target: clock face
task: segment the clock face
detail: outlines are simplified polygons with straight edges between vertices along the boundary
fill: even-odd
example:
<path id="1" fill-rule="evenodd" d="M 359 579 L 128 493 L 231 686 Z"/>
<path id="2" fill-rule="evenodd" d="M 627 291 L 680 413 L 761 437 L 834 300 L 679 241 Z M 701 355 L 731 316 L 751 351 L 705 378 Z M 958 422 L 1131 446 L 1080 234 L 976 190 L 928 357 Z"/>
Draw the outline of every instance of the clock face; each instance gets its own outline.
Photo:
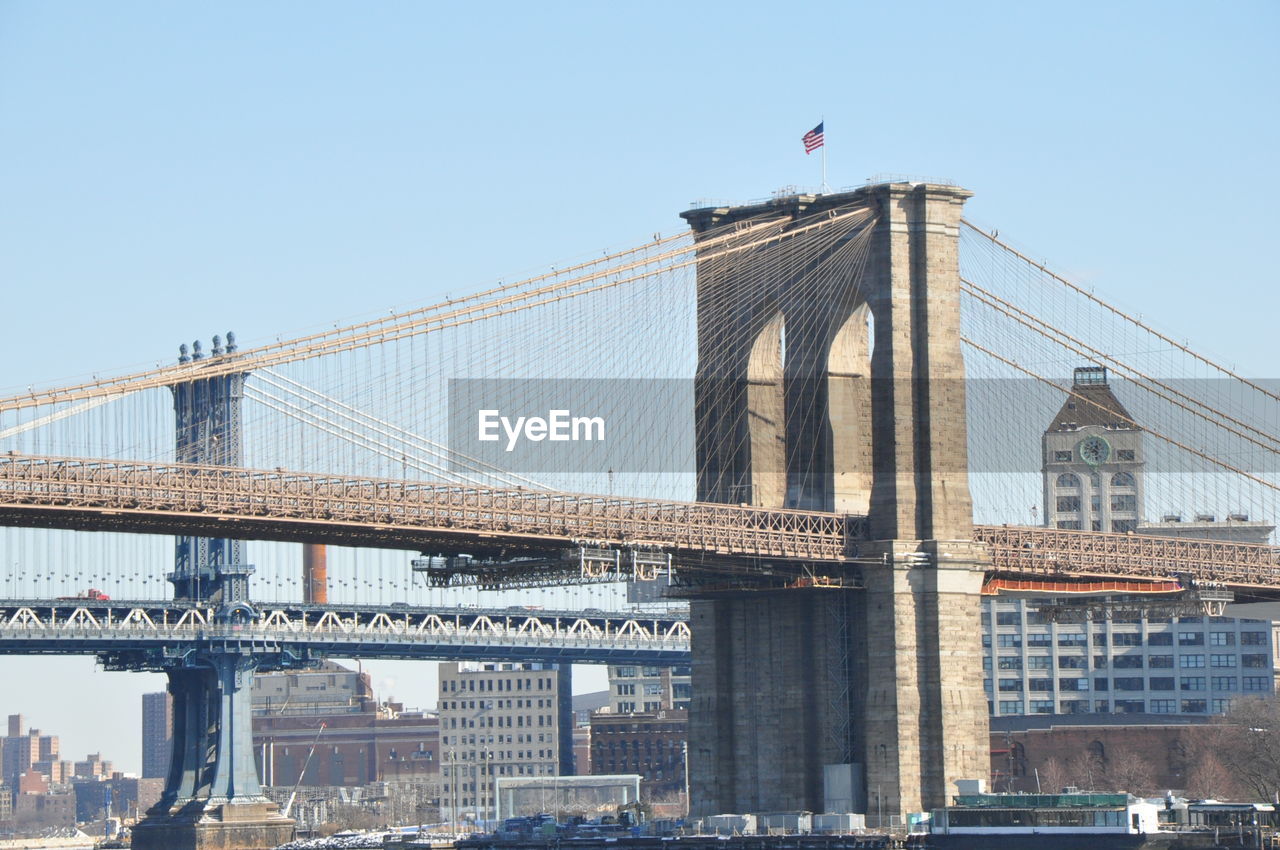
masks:
<path id="1" fill-rule="evenodd" d="M 1110 455 L 1111 448 L 1105 439 L 1096 435 L 1091 435 L 1080 442 L 1077 447 L 1078 454 L 1083 461 L 1092 466 L 1097 466 L 1106 462 Z"/>

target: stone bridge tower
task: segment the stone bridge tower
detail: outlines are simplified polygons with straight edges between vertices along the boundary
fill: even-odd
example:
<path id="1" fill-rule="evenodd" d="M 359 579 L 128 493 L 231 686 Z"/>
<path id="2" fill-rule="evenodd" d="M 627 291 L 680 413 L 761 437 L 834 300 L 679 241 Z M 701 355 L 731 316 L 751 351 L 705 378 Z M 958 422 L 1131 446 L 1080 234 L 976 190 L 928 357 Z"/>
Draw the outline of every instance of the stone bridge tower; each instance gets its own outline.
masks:
<path id="1" fill-rule="evenodd" d="M 768 264 L 770 247 L 752 249 L 751 261 L 700 262 L 698 286 L 699 369 L 695 389 L 700 499 L 867 514 L 869 533 L 858 549 L 862 589 L 743 591 L 692 601 L 694 698 L 689 749 L 692 812 L 864 811 L 886 819 L 943 805 L 960 778 L 987 778 L 989 771 L 987 704 L 981 687 L 980 590 L 987 553 L 973 538 L 967 463 L 964 372 L 960 338 L 958 236 L 962 205 L 971 192 L 952 186 L 892 182 L 836 195 L 794 196 L 755 206 L 693 210 L 683 214 L 701 241 L 731 226 L 770 217 L 797 231 L 835 210 L 866 207 L 867 217 L 846 237 L 866 240 L 859 273 L 813 285 L 814 256 L 808 262 Z M 762 276 L 760 262 L 778 271 Z"/>

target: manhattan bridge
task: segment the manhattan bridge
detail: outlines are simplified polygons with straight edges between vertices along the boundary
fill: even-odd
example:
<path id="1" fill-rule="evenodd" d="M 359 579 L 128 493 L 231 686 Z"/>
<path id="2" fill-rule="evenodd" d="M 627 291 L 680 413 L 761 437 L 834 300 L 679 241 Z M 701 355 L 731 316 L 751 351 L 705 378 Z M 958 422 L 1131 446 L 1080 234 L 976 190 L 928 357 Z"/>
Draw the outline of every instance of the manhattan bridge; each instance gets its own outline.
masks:
<path id="1" fill-rule="evenodd" d="M 1105 433 L 1142 432 L 1145 503 L 1170 512 L 1212 510 L 1273 521 L 1279 516 L 1280 388 L 1242 375 L 1069 280 L 961 215 L 969 191 L 944 183 L 888 182 L 825 195 L 783 195 L 750 204 L 700 205 L 684 214 L 688 230 L 459 298 L 301 337 L 239 347 L 231 333 L 182 348 L 172 364 L 0 397 L 0 512 L 7 572 L 0 581 L 0 653 L 95 655 L 107 669 L 165 671 L 175 701 L 174 758 L 163 798 L 136 834 L 137 847 L 206 846 L 185 836 L 241 830 L 240 847 L 281 834 L 282 820 L 262 794 L 249 745 L 248 687 L 256 671 L 304 667 L 326 657 L 692 664 L 689 766 L 695 812 L 821 810 L 823 768 L 844 764 L 896 814 L 942 804 L 954 779 L 987 775 L 987 706 L 982 689 L 979 601 L 983 593 L 1120 594 L 1130 600 L 1203 606 L 1280 600 L 1280 550 L 1271 545 L 1088 530 L 1053 521 L 1042 487 L 1041 431 L 1064 400 Z M 600 441 L 576 441 L 536 424 L 483 436 L 484 415 L 551 416 L 558 411 L 603 422 Z M 1122 403 L 1108 409 L 1068 380 L 1078 366 L 1104 367 Z M 622 586 L 683 602 L 681 607 L 625 608 Z M 1086 439 L 1070 460 L 1086 472 L 1099 460 Z M 299 573 L 299 545 L 330 573 Z M 84 599 L 86 587 L 108 589 L 111 599 Z"/>

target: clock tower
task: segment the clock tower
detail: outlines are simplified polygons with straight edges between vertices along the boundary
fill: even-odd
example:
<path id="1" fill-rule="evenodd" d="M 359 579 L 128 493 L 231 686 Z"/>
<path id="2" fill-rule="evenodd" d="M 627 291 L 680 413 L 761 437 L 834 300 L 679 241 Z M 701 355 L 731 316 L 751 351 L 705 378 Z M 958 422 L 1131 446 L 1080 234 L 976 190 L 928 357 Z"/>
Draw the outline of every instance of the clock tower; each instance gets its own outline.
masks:
<path id="1" fill-rule="evenodd" d="M 1062 529 L 1125 533 L 1134 531 L 1142 518 L 1143 495 L 1142 469 L 1144 465 L 1142 433 L 1110 388 L 1105 367 L 1089 366 L 1074 369 L 1072 391 L 1042 437 L 1045 526 Z"/>

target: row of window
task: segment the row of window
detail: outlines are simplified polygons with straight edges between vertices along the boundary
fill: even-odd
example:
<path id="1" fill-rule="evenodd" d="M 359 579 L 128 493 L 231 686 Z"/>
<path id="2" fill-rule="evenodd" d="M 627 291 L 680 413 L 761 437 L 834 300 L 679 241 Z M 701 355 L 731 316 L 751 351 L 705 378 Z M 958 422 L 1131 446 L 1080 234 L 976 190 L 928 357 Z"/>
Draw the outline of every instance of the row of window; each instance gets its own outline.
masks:
<path id="1" fill-rule="evenodd" d="M 503 735 L 441 735 L 441 746 L 482 746 L 494 744 L 513 743 L 522 744 L 535 742 L 534 734 Z M 553 733 L 539 733 L 536 738 L 537 743 L 554 743 L 555 739 Z M 465 754 L 454 753 L 453 758 L 468 758 Z"/>
<path id="2" fill-rule="evenodd" d="M 1000 633 L 995 636 L 995 642 L 998 647 L 1007 648 L 1021 647 L 1025 644 L 1030 647 L 1049 647 L 1055 645 L 1054 636 L 1048 633 Z M 1092 635 L 1091 642 L 1093 646 L 1139 647 L 1144 645 L 1144 635 L 1136 632 L 1119 632 L 1109 635 L 1099 632 Z M 1084 647 L 1089 645 L 1091 636 L 1081 633 L 1058 633 L 1055 644 L 1060 647 Z M 1205 632 L 1176 632 L 1176 644 L 1181 647 L 1206 645 Z M 1173 646 L 1175 642 L 1175 632 L 1152 632 L 1145 635 L 1145 645 L 1150 646 Z M 1267 642 L 1267 632 L 1240 632 L 1240 644 L 1246 646 L 1265 646 Z M 1234 634 L 1216 632 L 1210 634 L 1209 646 L 1235 646 Z M 992 636 L 988 633 L 983 633 L 983 647 L 992 646 Z M 999 612 L 1000 615 L 1018 612 Z M 1003 625 L 1013 623 L 997 623 Z"/>
<path id="3" fill-rule="evenodd" d="M 1137 654 L 1110 657 L 1099 655 L 1093 657 L 1092 669 L 1106 669 L 1109 663 L 1113 669 L 1174 668 L 1175 655 L 1145 655 Z M 1208 667 L 1266 669 L 1268 657 L 1264 654 L 1222 654 L 1212 653 L 1207 656 Z M 1089 669 L 1088 656 L 1064 656 L 1057 657 L 1057 668 L 1062 669 Z M 1206 667 L 1206 654 L 1184 654 L 1177 657 L 1177 666 L 1182 669 Z M 1021 655 L 998 656 L 996 667 L 1001 670 L 1021 670 L 1025 666 Z M 1053 669 L 1054 656 L 1031 656 L 1026 659 L 1026 668 L 1036 670 L 1046 670 Z M 988 656 L 983 658 L 983 670 L 992 670 L 992 659 Z"/>
<path id="4" fill-rule="evenodd" d="M 473 700 L 444 700 L 439 703 L 440 710 L 444 711 L 457 710 L 477 710 L 510 709 L 515 708 L 519 709 L 535 707 L 535 701 L 537 708 L 553 708 L 553 699 L 519 699 L 493 700 L 489 699 Z"/>
<path id="5" fill-rule="evenodd" d="M 1135 513 L 1137 509 L 1136 494 L 1116 494 L 1111 496 L 1110 503 L 1110 510 L 1114 513 Z M 1081 497 L 1077 495 L 1058 495 L 1056 499 L 1056 511 L 1060 514 L 1079 514 L 1082 504 Z M 1095 515 L 1101 512 L 1101 497 L 1095 495 L 1090 498 L 1090 512 Z"/>
<path id="6" fill-rule="evenodd" d="M 553 686 L 553 679 L 549 677 L 539 677 L 535 680 L 531 678 L 499 678 L 454 680 L 452 679 L 441 682 L 441 690 L 448 693 L 467 692 L 474 692 L 551 690 Z"/>
<path id="7" fill-rule="evenodd" d="M 1136 460 L 1136 450 L 1132 449 L 1116 449 L 1115 456 L 1116 461 L 1125 461 L 1132 462 Z M 1073 452 L 1070 450 L 1059 450 L 1054 452 L 1054 462 L 1063 463 L 1069 463 L 1073 461 Z M 1120 474 L 1129 474 L 1127 473 L 1117 473 Z"/>
<path id="8" fill-rule="evenodd" d="M 1225 713 L 1231 709 L 1232 702 L 1231 698 L 1218 698 L 1210 699 L 1191 698 L 1187 699 L 1115 700 L 1097 700 L 1091 705 L 1088 700 L 1063 700 L 1055 707 L 1054 700 L 1031 700 L 1029 714 L 1075 714 L 1100 713 L 1138 713 L 1169 714 L 1182 713 L 1203 714 L 1211 711 L 1216 714 Z M 1028 703 L 1021 700 L 999 700 L 999 714 L 1005 716 L 1026 714 Z"/>
<path id="9" fill-rule="evenodd" d="M 664 669 L 671 669 L 671 676 L 691 676 L 691 667 L 664 668 L 657 666 L 646 665 L 638 668 L 634 666 L 621 666 L 614 668 L 613 675 L 617 678 L 634 678 L 638 676 L 648 678 L 661 676 Z"/>
<path id="10" fill-rule="evenodd" d="M 1129 472 L 1117 472 L 1111 478 L 1110 483 L 1112 488 L 1136 487 L 1136 478 Z M 1056 480 L 1056 487 L 1063 489 L 1077 489 L 1082 485 L 1079 477 L 1072 473 L 1061 473 Z M 1101 488 L 1101 478 L 1095 473 L 1091 478 L 1091 484 L 1096 489 Z"/>
<path id="11" fill-rule="evenodd" d="M 1108 531 L 1115 533 L 1126 533 L 1135 531 L 1137 527 L 1137 520 L 1132 518 L 1118 519 L 1112 518 Z M 1061 530 L 1082 530 L 1082 525 L 1079 519 L 1071 519 L 1069 520 L 1058 520 L 1055 527 Z M 1090 530 L 1096 532 L 1104 531 L 1101 519 L 1091 519 Z"/>
<path id="12" fill-rule="evenodd" d="M 1174 691 L 1207 691 L 1206 682 L 1216 691 L 1233 691 L 1237 689 L 1237 676 L 1204 676 L 1162 677 L 1154 676 L 1147 679 L 1140 677 L 1096 677 L 1091 680 L 1086 677 L 1040 678 L 1026 680 L 1025 689 L 1034 692 L 1052 692 L 1056 689 L 1060 691 L 1110 691 Z M 1270 692 L 1272 687 L 1272 676 L 1242 676 L 1240 690 L 1253 693 Z M 1020 678 L 998 678 L 997 687 L 1000 692 L 1021 692 L 1024 688 L 1024 680 Z M 992 679 L 984 679 L 984 686 L 987 691 L 991 691 Z"/>
<path id="13" fill-rule="evenodd" d="M 533 750 L 497 751 L 492 751 L 480 754 L 486 758 L 479 759 L 466 757 L 477 755 L 473 753 L 447 754 L 460 756 L 456 758 L 446 758 L 445 765 L 455 761 L 523 760 L 544 759 L 553 758 L 555 754 L 554 750 L 546 749 L 539 749 L 535 757 Z M 451 775 L 448 767 L 442 767 L 445 776 Z M 496 770 L 500 765 L 493 768 Z"/>

